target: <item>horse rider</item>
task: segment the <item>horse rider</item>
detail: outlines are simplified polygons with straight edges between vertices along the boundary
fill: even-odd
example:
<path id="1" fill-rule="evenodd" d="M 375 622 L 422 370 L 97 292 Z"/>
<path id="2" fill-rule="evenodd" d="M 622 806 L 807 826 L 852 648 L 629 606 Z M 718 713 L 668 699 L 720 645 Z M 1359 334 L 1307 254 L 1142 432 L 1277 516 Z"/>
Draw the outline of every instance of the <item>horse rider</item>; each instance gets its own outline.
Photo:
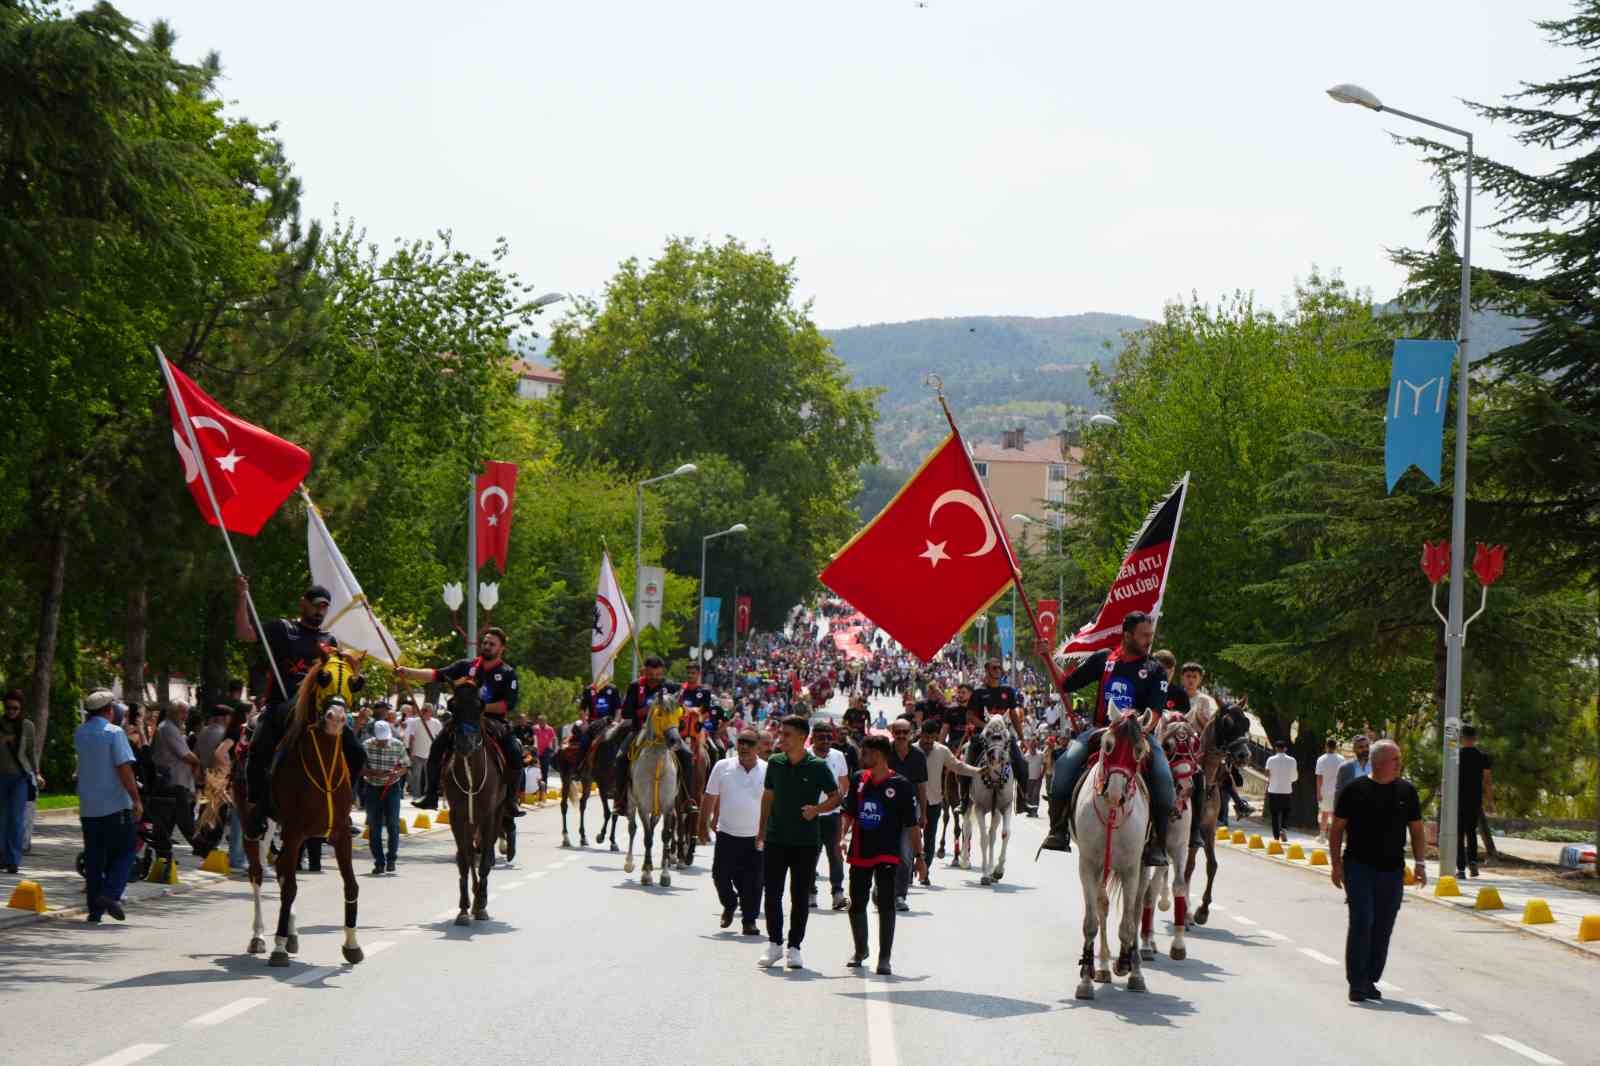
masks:
<path id="1" fill-rule="evenodd" d="M 505 758 L 505 780 L 508 804 L 513 818 L 522 818 L 523 749 L 509 725 L 508 718 L 520 698 L 516 670 L 502 659 L 507 637 L 498 626 L 488 628 L 479 639 L 479 656 L 471 660 L 462 659 L 438 669 L 396 667 L 397 679 L 434 683 L 469 679 L 476 682 L 486 724 L 485 733 L 497 741 Z M 434 741 L 429 756 L 427 795 L 414 806 L 424 809 L 437 809 L 442 767 L 445 758 L 453 749 L 453 739 L 459 724 L 453 714 L 452 720 Z"/>
<path id="2" fill-rule="evenodd" d="M 583 690 L 578 699 L 579 719 L 574 728 L 573 737 L 577 747 L 577 765 L 581 765 L 587 757 L 591 745 L 599 734 L 614 721 L 621 707 L 623 697 L 607 675 L 592 683 Z"/>
<path id="3" fill-rule="evenodd" d="M 300 599 L 298 619 L 276 618 L 264 624 L 261 635 L 255 630 L 247 604 L 248 579 L 241 575 L 236 580 L 235 638 L 245 642 L 265 641 L 267 655 L 277 664 L 277 671 L 269 672 L 267 701 L 252 730 L 245 770 L 247 810 L 244 826 L 257 838 L 265 833 L 270 810 L 269 781 L 277 749 L 287 727 L 301 685 L 308 673 L 320 663 L 324 648 L 339 646 L 336 638 L 322 628 L 331 598 L 325 587 L 312 584 Z M 365 764 L 365 752 L 348 721 L 341 735 L 341 748 L 353 779 L 358 778 Z M 288 692 L 279 688 L 279 675 Z"/>
<path id="4" fill-rule="evenodd" d="M 1143 611 L 1133 611 L 1122 620 L 1122 642 L 1116 650 L 1095 652 L 1061 683 L 1064 694 L 1098 682 L 1098 694 L 1094 711 L 1093 728 L 1072 741 L 1065 755 L 1056 761 L 1050 792 L 1051 828 L 1041 847 L 1047 850 L 1070 851 L 1071 809 L 1075 787 L 1091 750 L 1098 749 L 1102 730 L 1109 724 L 1108 705 L 1122 713 L 1147 712 L 1147 725 L 1152 728 L 1168 705 L 1170 685 L 1165 669 L 1149 655 L 1154 631 L 1153 617 Z M 1152 743 L 1145 775 L 1151 802 L 1151 831 L 1142 860 L 1145 866 L 1168 866 L 1164 843 L 1166 828 L 1176 805 L 1175 782 L 1160 744 Z M 1177 709 L 1187 711 L 1186 697 Z"/>
<path id="5" fill-rule="evenodd" d="M 721 708 L 715 701 L 712 689 L 701 683 L 702 672 L 698 664 L 690 663 L 686 670 L 686 679 L 678 693 L 678 703 L 686 712 L 681 730 L 692 751 L 699 736 L 704 732 L 708 738 L 716 737 L 721 725 Z"/>
<path id="6" fill-rule="evenodd" d="M 692 755 L 679 732 L 682 710 L 681 706 L 670 706 L 667 701 L 679 693 L 680 687 L 665 680 L 665 662 L 652 654 L 644 660 L 642 676 L 630 685 L 624 697 L 620 713 L 623 731 L 619 736 L 616 772 L 617 782 L 615 807 L 620 811 L 627 809 L 630 781 L 631 751 L 632 743 L 646 725 L 654 705 L 661 704 L 662 708 L 656 719 L 657 740 L 667 744 L 679 762 L 680 781 L 691 781 Z"/>
<path id="7" fill-rule="evenodd" d="M 985 684 L 972 692 L 972 702 L 982 709 L 986 718 L 1001 715 L 1005 716 L 1011 728 L 1009 753 L 1013 776 L 1016 783 L 1016 814 L 1025 813 L 1028 775 L 1019 742 L 1023 732 L 1022 695 L 1013 687 L 1003 683 L 1002 664 L 998 659 L 990 658 L 985 662 Z"/>

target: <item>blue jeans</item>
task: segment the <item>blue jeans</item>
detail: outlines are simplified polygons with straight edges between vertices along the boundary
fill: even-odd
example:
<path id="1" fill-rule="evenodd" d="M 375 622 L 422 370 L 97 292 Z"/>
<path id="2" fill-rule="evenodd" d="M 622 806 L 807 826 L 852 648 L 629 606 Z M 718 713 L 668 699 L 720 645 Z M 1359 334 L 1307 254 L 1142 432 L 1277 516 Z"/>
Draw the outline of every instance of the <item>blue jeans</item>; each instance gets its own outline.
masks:
<path id="1" fill-rule="evenodd" d="M 229 816 L 228 835 L 229 857 L 230 868 L 236 870 L 245 868 L 249 862 L 243 844 L 243 828 L 238 810 L 230 803 Z"/>
<path id="2" fill-rule="evenodd" d="M 16 866 L 20 864 L 23 843 L 24 819 L 27 800 L 29 777 L 24 773 L 0 775 L 0 866 Z"/>
<path id="3" fill-rule="evenodd" d="M 109 815 L 80 818 L 85 850 L 85 889 L 90 917 L 99 917 L 102 911 L 97 902 L 102 898 L 120 902 L 125 890 L 135 853 L 135 833 L 131 809 Z"/>
<path id="4" fill-rule="evenodd" d="M 1365 863 L 1345 861 L 1344 876 L 1349 916 L 1345 955 L 1347 978 L 1351 989 L 1364 990 L 1375 985 L 1382 977 L 1393 927 L 1401 905 L 1403 893 L 1403 870 L 1380 871 Z"/>
<path id="5" fill-rule="evenodd" d="M 1064 755 L 1056 760 L 1050 792 L 1053 799 L 1070 806 L 1074 789 L 1092 747 L 1098 747 L 1102 730 L 1092 730 L 1073 740 Z M 1150 789 L 1153 811 L 1164 811 L 1170 816 L 1176 805 L 1176 791 L 1173 777 L 1163 750 L 1159 744 L 1151 743 L 1149 747 L 1151 757 L 1145 780 Z"/>
<path id="6" fill-rule="evenodd" d="M 402 782 L 396 782 L 386 789 L 379 786 L 368 785 L 366 803 L 367 825 L 370 830 L 370 849 L 376 864 L 394 864 L 397 858 Z M 384 836 L 386 830 L 388 835 L 386 852 L 384 848 Z"/>

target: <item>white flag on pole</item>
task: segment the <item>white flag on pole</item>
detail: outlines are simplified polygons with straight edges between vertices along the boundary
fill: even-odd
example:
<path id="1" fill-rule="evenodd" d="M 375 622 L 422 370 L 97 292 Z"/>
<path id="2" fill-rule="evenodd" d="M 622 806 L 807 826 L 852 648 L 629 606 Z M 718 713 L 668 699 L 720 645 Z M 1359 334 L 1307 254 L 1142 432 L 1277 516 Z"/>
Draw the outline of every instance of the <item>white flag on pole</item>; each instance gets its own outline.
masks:
<path id="1" fill-rule="evenodd" d="M 318 510 L 307 495 L 308 533 L 308 550 L 310 569 L 314 583 L 324 586 L 331 596 L 324 628 L 337 638 L 342 648 L 363 651 L 386 663 L 393 663 L 398 653 L 398 644 L 369 607 L 362 589 L 327 529 Z"/>
<path id="2" fill-rule="evenodd" d="M 613 660 L 634 634 L 634 621 L 628 604 L 618 584 L 608 552 L 603 552 L 595 603 L 591 651 L 592 675 L 596 683 L 611 675 Z"/>

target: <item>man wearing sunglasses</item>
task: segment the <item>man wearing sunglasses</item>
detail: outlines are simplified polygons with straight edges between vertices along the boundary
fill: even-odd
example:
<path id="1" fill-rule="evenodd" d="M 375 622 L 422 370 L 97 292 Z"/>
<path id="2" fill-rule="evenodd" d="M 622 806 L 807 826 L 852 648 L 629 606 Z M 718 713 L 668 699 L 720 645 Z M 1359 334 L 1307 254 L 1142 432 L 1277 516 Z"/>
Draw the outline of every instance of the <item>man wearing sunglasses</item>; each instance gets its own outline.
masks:
<path id="1" fill-rule="evenodd" d="M 709 830 L 717 831 L 711 876 L 723 908 L 720 925 L 724 930 L 731 925 L 736 908 L 741 914 L 743 936 L 760 935 L 757 918 L 762 886 L 762 855 L 756 844 L 767 765 L 757 754 L 758 733 L 746 727 L 736 737 L 736 754 L 715 763 L 705 787 L 699 820 L 699 837 L 701 844 L 711 844 Z"/>

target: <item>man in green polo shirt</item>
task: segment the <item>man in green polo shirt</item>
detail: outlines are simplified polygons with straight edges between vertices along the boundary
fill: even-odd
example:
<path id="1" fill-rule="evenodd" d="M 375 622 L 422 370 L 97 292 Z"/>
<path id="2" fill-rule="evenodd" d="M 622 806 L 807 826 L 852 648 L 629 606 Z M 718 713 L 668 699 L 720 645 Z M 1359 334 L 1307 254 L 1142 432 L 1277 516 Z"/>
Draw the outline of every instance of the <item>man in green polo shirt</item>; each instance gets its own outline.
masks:
<path id="1" fill-rule="evenodd" d="M 809 913 L 809 891 L 821 845 L 821 832 L 816 817 L 840 806 L 844 797 L 829 764 L 806 749 L 811 724 L 805 716 L 793 715 L 781 719 L 778 751 L 768 761 L 756 847 L 764 851 L 765 911 L 769 943 L 757 964 L 766 969 L 783 958 L 783 893 L 786 877 L 789 883 L 791 912 L 787 957 L 788 969 L 801 969 L 801 947 Z"/>

